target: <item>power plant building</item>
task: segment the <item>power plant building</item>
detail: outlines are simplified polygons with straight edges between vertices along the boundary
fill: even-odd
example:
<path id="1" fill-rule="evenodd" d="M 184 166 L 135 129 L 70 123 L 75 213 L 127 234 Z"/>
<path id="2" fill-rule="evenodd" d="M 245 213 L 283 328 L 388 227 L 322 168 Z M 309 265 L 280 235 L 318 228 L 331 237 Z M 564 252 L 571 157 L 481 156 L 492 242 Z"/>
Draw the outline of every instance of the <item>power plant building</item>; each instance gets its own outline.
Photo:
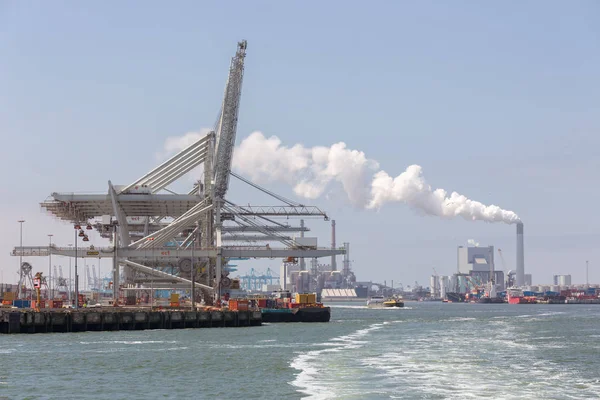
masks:
<path id="1" fill-rule="evenodd" d="M 503 291 L 505 287 L 504 282 L 504 272 L 495 270 L 494 253 L 494 246 L 480 247 L 467 247 L 459 246 L 457 257 L 458 281 L 456 283 L 460 292 L 467 291 L 468 284 L 463 276 L 469 276 L 472 283 L 481 286 L 487 284 L 490 280 L 490 273 L 494 270 L 494 279 L 497 290 Z"/>
<path id="2" fill-rule="evenodd" d="M 554 275 L 553 278 L 553 283 L 554 285 L 563 286 L 571 286 L 572 282 L 571 280 L 571 276 L 570 274 L 568 275 Z"/>

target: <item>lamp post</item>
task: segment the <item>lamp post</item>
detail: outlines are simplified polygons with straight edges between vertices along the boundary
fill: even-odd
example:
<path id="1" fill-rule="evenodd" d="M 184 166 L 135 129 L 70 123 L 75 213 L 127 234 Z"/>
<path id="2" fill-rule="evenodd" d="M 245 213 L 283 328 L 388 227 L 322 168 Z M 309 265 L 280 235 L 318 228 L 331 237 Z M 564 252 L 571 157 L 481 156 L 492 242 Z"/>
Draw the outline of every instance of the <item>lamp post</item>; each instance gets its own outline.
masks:
<path id="1" fill-rule="evenodd" d="M 51 252 L 52 240 L 53 234 L 48 234 L 49 240 L 49 246 L 48 250 L 49 256 L 49 260 L 48 287 L 48 300 L 54 299 L 53 298 L 52 285 L 52 281 L 51 260 Z"/>
<path id="2" fill-rule="evenodd" d="M 71 259 L 69 256 L 69 289 L 68 296 L 69 304 L 72 300 L 72 275 L 71 277 L 72 270 Z M 69 247 L 71 247 L 74 245 L 72 244 L 68 244 Z"/>
<path id="3" fill-rule="evenodd" d="M 191 311 L 195 311 L 195 283 L 194 258 L 194 254 L 195 238 L 196 232 L 193 232 L 191 247 L 191 269 L 190 273 L 191 289 Z"/>
<path id="4" fill-rule="evenodd" d="M 83 230 L 79 224 L 75 224 L 74 229 L 75 227 L 75 297 L 74 308 L 76 309 L 80 307 L 78 305 L 79 301 L 79 280 L 77 266 L 78 268 L 77 261 L 78 239 L 78 237 L 82 237 L 84 241 L 89 241 L 87 234 L 85 234 Z"/>
<path id="5" fill-rule="evenodd" d="M 19 280 L 19 286 L 18 290 L 19 298 L 22 298 L 22 295 L 21 290 L 23 278 L 22 269 L 22 255 L 23 251 L 22 247 L 23 245 L 22 240 L 22 236 L 23 224 L 26 220 L 19 220 L 20 226 L 20 247 L 19 268 L 20 279 Z"/>

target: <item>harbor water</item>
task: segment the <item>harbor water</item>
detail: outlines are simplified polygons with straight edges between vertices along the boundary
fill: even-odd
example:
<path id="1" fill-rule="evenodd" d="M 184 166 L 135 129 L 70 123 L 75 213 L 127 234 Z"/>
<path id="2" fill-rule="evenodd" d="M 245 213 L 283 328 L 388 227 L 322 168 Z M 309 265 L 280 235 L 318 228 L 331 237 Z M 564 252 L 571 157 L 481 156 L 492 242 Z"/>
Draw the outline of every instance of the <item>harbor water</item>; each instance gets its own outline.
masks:
<path id="1" fill-rule="evenodd" d="M 316 399 L 468 399 L 482 398 L 505 399 L 593 399 L 600 393 L 600 305 L 534 305 L 409 303 L 403 309 L 370 309 L 358 304 L 332 305 L 332 322 L 308 324 L 297 323 L 267 324 L 262 327 L 67 333 L 0 336 L 0 398 L 15 399 L 176 399 L 182 398 L 241 399 L 311 398 Z"/>

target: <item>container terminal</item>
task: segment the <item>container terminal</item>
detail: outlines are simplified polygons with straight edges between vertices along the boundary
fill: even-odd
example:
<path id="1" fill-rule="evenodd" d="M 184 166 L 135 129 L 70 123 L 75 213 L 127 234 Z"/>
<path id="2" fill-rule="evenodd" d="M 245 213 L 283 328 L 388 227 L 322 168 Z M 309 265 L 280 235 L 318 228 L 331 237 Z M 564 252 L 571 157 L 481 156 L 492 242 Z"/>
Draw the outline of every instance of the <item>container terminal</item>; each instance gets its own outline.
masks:
<path id="1" fill-rule="evenodd" d="M 316 260 L 345 254 L 347 247 L 319 246 L 317 237 L 306 237 L 305 233 L 310 231 L 304 220 L 329 220 L 327 213 L 319 208 L 290 200 L 256 184 L 231 170 L 240 104 L 247 47 L 247 41 L 239 41 L 231 65 L 217 121 L 212 130 L 189 146 L 127 185 L 114 184 L 109 180 L 104 192 L 82 193 L 75 188 L 72 193 L 52 193 L 40 206 L 54 218 L 70 223 L 73 230 L 73 244 L 67 246 L 54 243 L 38 246 L 24 246 L 22 242 L 10 253 L 19 259 L 19 281 L 15 289 L 1 291 L 3 307 L 21 307 L 20 320 L 25 327 L 29 322 L 28 312 L 52 323 L 54 316 L 67 315 L 65 324 L 71 326 L 80 309 L 99 306 L 93 313 L 121 316 L 117 307 L 148 307 L 151 316 L 157 306 L 164 312 L 175 312 L 183 307 L 192 312 L 201 312 L 198 307 L 210 307 L 238 313 L 236 297 L 247 297 L 247 293 L 239 289 L 240 281 L 232 278 L 233 261 L 255 259 L 282 259 L 285 265 L 299 265 L 303 273 L 305 259 Z M 285 315 L 284 320 L 329 320 L 329 308 L 322 305 L 310 287 L 298 287 L 294 293 L 272 296 L 259 302 L 261 307 L 252 299 L 254 307 Z M 243 200 L 235 201 L 227 195 L 231 177 L 269 196 L 273 201 L 273 205 L 254 206 Z M 108 279 L 93 279 L 96 283 L 91 289 L 89 268 L 87 292 L 80 287 L 81 262 L 110 260 L 112 271 Z M 52 255 L 68 257 L 73 261 L 75 273 L 72 280 L 67 280 L 62 273 L 50 268 Z M 190 172 L 199 167 L 203 170 L 186 191 L 177 193 L 171 185 Z M 88 232 L 95 230 L 109 243 L 105 246 L 91 244 Z M 42 272 L 45 268 L 33 261 L 34 257 L 50 258 L 47 274 Z M 73 307 L 64 314 L 52 311 L 48 315 L 42 310 L 56 310 L 60 307 Z M 4 310 L 2 314 L 8 322 L 13 311 Z"/>
<path id="2" fill-rule="evenodd" d="M 258 308 L 277 310 L 283 320 L 329 320 L 330 311 L 320 302 L 349 301 L 366 302 L 371 295 L 400 296 L 407 300 L 495 303 L 600 303 L 597 290 L 588 285 L 584 288 L 531 288 L 531 274 L 524 274 L 524 223 L 517 223 L 517 254 L 516 271 L 496 270 L 494 263 L 494 247 L 458 247 L 458 272 L 451 276 L 432 275 L 429 289 L 416 284 L 411 291 L 405 291 L 402 285 L 357 281 L 350 265 L 350 244 L 336 245 L 336 221 L 331 219 L 331 246 L 319 246 L 318 238 L 305 236 L 310 230 L 304 220 L 317 219 L 330 221 L 326 211 L 290 200 L 256 184 L 231 170 L 243 81 L 247 42 L 241 41 L 232 60 L 217 122 L 211 131 L 169 159 L 128 185 L 118 185 L 109 180 L 105 194 L 89 193 L 53 193 L 40 206 L 54 217 L 72 224 L 74 235 L 73 245 L 60 246 L 56 243 L 40 246 L 18 246 L 11 253 L 20 260 L 18 285 L 3 285 L 0 294 L 3 307 L 59 308 L 63 305 L 78 309 L 88 305 L 117 307 L 122 306 L 185 308 L 194 311 L 200 306 L 228 309 L 231 300 L 252 298 L 262 291 L 263 299 L 252 299 Z M 282 259 L 278 285 L 264 283 L 259 289 L 254 271 L 237 279 L 232 276 L 236 266 L 231 262 L 253 259 Z M 277 204 L 266 206 L 253 206 L 244 201 L 234 202 L 227 196 L 231 177 L 269 196 Z M 75 278 L 66 280 L 61 268 L 44 274 L 36 263 L 23 261 L 23 257 L 49 257 L 55 255 L 70 257 L 75 263 Z M 86 264 L 88 289 L 81 291 L 78 261 L 109 259 L 112 271 L 109 277 L 98 279 L 93 266 L 93 280 Z M 197 167 L 204 169 L 200 177 L 183 193 L 176 192 L 169 186 Z M 95 230 L 111 244 L 97 247 L 89 243 L 89 230 Z M 36 286 L 43 290 L 43 299 L 36 304 L 35 294 Z M 343 255 L 342 268 L 337 270 L 337 255 Z M 316 298 L 302 297 L 304 304 L 295 296 L 314 294 Z M 263 295 L 275 291 L 292 292 L 287 294 Z M 330 264 L 318 263 L 324 257 L 330 257 Z"/>

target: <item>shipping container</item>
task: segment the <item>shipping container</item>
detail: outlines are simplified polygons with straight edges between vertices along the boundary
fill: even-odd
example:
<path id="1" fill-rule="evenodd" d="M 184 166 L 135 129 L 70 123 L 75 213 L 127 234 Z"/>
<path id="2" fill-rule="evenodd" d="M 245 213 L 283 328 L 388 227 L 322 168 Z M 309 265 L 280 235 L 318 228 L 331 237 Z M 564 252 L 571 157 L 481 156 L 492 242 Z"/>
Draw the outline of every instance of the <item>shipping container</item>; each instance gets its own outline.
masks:
<path id="1" fill-rule="evenodd" d="M 16 293 L 14 292 L 5 292 L 4 291 L 2 299 L 11 301 L 15 299 L 16 295 Z"/>
<path id="2" fill-rule="evenodd" d="M 264 299 L 258 299 L 258 307 L 263 308 L 267 307 L 267 300 L 266 298 Z"/>
<path id="3" fill-rule="evenodd" d="M 249 307 L 249 301 L 247 300 L 238 300 L 237 303 L 238 311 L 248 311 Z"/>
<path id="4" fill-rule="evenodd" d="M 13 301 L 13 306 L 20 308 L 30 308 L 31 304 L 31 302 L 30 300 L 26 300 L 18 299 Z"/>
<path id="5" fill-rule="evenodd" d="M 44 300 L 40 300 L 39 304 L 39 308 L 42 309 L 46 307 L 46 301 Z M 38 304 L 37 301 L 33 300 L 32 300 L 30 304 L 30 307 L 35 309 Z"/>
<path id="6" fill-rule="evenodd" d="M 175 303 L 179 302 L 179 294 L 175 293 L 172 293 L 170 296 L 170 301 L 171 303 Z"/>
<path id="7" fill-rule="evenodd" d="M 63 301 L 59 300 L 50 300 L 48 303 L 48 308 L 62 308 L 63 304 Z"/>
<path id="8" fill-rule="evenodd" d="M 307 296 L 307 300 L 306 303 L 313 304 L 317 302 L 316 297 L 316 293 L 312 293 L 305 295 Z"/>

